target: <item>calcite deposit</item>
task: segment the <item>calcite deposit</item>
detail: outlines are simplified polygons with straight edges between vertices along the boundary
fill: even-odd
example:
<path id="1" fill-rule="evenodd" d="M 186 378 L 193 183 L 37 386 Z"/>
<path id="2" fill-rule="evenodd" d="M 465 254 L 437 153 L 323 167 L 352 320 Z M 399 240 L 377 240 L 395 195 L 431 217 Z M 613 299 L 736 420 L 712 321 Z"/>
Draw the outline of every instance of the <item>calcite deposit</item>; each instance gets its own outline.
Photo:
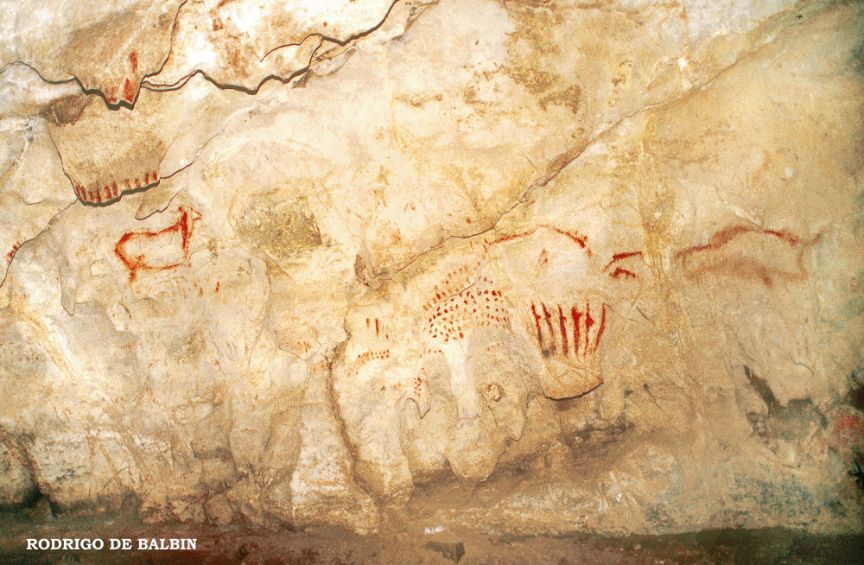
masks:
<path id="1" fill-rule="evenodd" d="M 146 523 L 291 528 L 338 526 L 362 533 L 469 528 L 493 535 L 660 534 L 713 528 L 782 526 L 816 532 L 854 532 L 864 528 L 864 495 L 849 472 L 864 445 L 864 11 L 859 1 L 773 0 L 536 0 L 125 0 L 121 2 L 0 1 L 0 506 L 14 509 L 46 498 L 55 513 L 107 513 L 128 509 Z"/>

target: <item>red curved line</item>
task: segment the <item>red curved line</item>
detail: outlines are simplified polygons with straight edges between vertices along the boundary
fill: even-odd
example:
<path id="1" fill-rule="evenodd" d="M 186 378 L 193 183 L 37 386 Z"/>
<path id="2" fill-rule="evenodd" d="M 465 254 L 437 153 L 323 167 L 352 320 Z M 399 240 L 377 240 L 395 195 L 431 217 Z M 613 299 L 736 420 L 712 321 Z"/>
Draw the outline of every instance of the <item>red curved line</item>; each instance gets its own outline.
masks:
<path id="1" fill-rule="evenodd" d="M 637 256 L 642 256 L 642 251 L 630 251 L 614 254 L 608 264 L 604 267 L 603 271 L 605 271 L 614 263 L 618 261 Z"/>

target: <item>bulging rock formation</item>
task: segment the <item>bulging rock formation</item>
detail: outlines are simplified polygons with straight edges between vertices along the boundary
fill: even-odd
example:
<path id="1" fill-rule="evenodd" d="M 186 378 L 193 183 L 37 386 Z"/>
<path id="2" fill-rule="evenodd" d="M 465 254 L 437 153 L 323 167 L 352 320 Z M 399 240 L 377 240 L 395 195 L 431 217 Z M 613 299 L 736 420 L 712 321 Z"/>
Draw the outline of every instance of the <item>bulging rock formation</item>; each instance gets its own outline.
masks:
<path id="1" fill-rule="evenodd" d="M 464 527 L 496 535 L 674 533 L 710 528 L 780 526 L 824 533 L 861 530 L 863 493 L 848 472 L 864 442 L 864 344 L 862 180 L 864 176 L 864 11 L 856 1 L 650 1 L 340 0 L 302 2 L 83 0 L 72 5 L 31 1 L 0 4 L 0 435 L 0 506 L 16 509 L 44 496 L 58 513 L 111 513 L 130 506 L 143 522 L 219 528 L 238 523 L 273 530 L 333 525 L 363 533 Z"/>

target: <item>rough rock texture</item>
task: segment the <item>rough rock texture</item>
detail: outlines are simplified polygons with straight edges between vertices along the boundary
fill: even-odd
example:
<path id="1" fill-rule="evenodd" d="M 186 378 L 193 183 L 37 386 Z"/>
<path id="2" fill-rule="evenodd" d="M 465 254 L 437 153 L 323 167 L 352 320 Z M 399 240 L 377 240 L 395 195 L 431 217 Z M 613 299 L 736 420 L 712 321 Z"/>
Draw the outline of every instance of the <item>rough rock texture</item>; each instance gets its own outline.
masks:
<path id="1" fill-rule="evenodd" d="M 241 522 L 263 528 L 342 526 L 364 534 L 391 527 L 469 527 L 496 534 L 667 533 L 709 528 L 782 526 L 826 533 L 864 528 L 861 491 L 847 473 L 864 439 L 864 253 L 864 12 L 859 2 L 764 0 L 603 1 L 599 2 L 458 0 L 279 2 L 195 0 L 57 3 L 0 1 L 0 453 L 0 506 L 18 506 L 43 495 L 60 511 L 110 511 L 129 506 L 146 522 L 222 526 Z"/>

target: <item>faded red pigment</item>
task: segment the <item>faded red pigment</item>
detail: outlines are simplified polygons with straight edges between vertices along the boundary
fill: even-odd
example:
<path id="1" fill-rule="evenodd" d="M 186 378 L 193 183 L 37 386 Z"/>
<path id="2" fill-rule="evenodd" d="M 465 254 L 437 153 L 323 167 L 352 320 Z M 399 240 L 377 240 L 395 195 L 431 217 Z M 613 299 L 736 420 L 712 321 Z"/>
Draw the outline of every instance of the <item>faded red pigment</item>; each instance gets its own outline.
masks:
<path id="1" fill-rule="evenodd" d="M 194 222 L 200 219 L 200 214 L 193 210 L 188 210 L 182 207 L 178 209 L 181 213 L 177 222 L 161 230 L 155 231 L 134 231 L 124 233 L 115 244 L 114 253 L 129 271 L 129 282 L 135 281 L 138 271 L 163 271 L 177 268 L 181 263 L 174 263 L 166 265 L 151 265 L 145 255 L 129 256 L 124 249 L 128 243 L 137 239 L 151 239 L 174 233 L 179 233 L 181 237 L 181 245 L 184 258 L 188 259 L 188 244 Z M 190 211 L 194 216 L 190 215 Z"/>

